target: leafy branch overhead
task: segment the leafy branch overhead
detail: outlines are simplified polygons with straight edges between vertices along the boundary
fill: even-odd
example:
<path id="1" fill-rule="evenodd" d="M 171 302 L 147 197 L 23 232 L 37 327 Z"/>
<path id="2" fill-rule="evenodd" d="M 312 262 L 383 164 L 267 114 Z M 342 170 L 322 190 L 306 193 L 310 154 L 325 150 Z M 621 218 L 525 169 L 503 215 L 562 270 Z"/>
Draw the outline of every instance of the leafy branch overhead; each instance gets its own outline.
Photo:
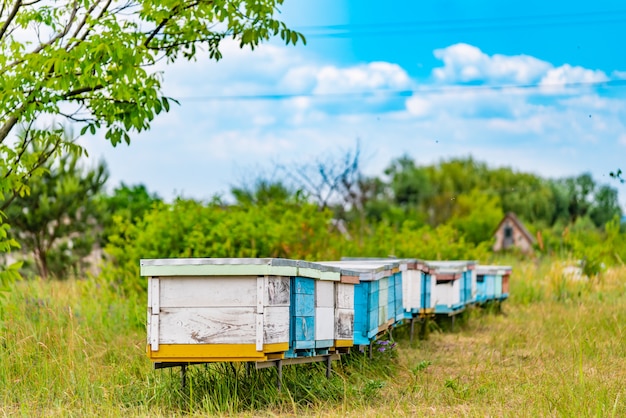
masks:
<path id="1" fill-rule="evenodd" d="M 0 103 L 0 144 L 4 141 L 17 124 L 30 122 L 43 115 L 61 115 L 65 120 L 84 123 L 82 133 L 104 127 L 107 139 L 115 145 L 123 140 L 129 142 L 128 130 L 145 131 L 156 114 L 169 109 L 171 99 L 160 95 L 161 74 L 155 70 L 155 64 L 162 59 L 172 62 L 179 58 L 193 59 L 201 48 L 205 48 L 212 59 L 221 58 L 220 43 L 224 38 L 235 38 L 241 46 L 255 47 L 274 36 L 279 36 L 288 44 L 304 40 L 302 35 L 289 29 L 273 17 L 283 0 L 236 0 L 230 1 L 182 0 L 154 0 L 124 1 L 102 0 L 44 2 L 37 0 L 27 2 L 2 0 L 0 11 L 0 89 L 3 93 Z"/>
<path id="2" fill-rule="evenodd" d="M 168 111 L 175 100 L 161 94 L 162 73 L 157 66 L 161 61 L 173 62 L 179 59 L 194 60 L 200 51 L 206 51 L 211 59 L 221 59 L 220 42 L 228 37 L 238 41 L 240 46 L 254 48 L 273 37 L 280 37 L 287 45 L 305 41 L 302 35 L 291 30 L 275 17 L 284 0 L 63 0 L 53 1 L 31 0 L 0 0 L 0 254 L 18 245 L 9 238 L 5 211 L 17 197 L 26 197 L 30 191 L 30 182 L 45 173 L 48 160 L 57 161 L 66 154 L 80 155 L 84 150 L 73 141 L 64 138 L 63 131 L 67 124 L 75 124 L 81 135 L 102 130 L 106 139 L 114 145 L 123 142 L 130 143 L 130 132 L 139 132 L 149 129 L 151 121 L 161 112 Z M 0 289 L 10 272 L 0 265 Z"/>

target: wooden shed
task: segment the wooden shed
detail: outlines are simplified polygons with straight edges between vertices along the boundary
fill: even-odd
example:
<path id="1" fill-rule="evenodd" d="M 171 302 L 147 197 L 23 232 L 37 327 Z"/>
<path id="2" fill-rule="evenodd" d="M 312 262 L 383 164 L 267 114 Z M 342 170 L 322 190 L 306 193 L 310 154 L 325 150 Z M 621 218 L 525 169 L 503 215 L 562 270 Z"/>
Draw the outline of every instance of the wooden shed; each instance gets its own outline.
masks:
<path id="1" fill-rule="evenodd" d="M 141 275 L 148 278 L 148 356 L 155 362 L 263 361 L 304 355 L 325 354 L 334 347 L 336 325 L 335 283 L 342 281 L 339 270 L 300 261 L 273 258 L 243 259 L 198 258 L 194 259 L 163 259 L 141 260 Z"/>
<path id="2" fill-rule="evenodd" d="M 495 240 L 493 247 L 494 252 L 515 248 L 524 253 L 529 253 L 533 251 L 533 246 L 536 241 L 532 234 L 528 231 L 522 223 L 513 212 L 508 212 L 499 224 L 494 234 Z"/>

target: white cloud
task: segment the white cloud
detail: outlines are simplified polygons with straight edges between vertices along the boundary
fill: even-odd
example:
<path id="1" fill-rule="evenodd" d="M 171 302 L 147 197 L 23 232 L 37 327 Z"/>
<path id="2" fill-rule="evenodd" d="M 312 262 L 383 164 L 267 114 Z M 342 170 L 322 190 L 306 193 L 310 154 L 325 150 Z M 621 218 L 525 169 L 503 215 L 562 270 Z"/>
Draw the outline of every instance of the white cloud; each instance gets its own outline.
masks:
<path id="1" fill-rule="evenodd" d="M 603 72 L 599 70 L 592 70 L 577 66 L 573 66 L 566 64 L 559 67 L 550 69 L 542 78 L 540 82 L 541 86 L 556 86 L 568 84 L 587 83 L 593 83 L 607 81 L 608 79 L 607 75 Z"/>
<path id="2" fill-rule="evenodd" d="M 497 54 L 490 56 L 484 53 L 476 46 L 460 43 L 441 49 L 434 50 L 435 57 L 444 61 L 444 66 L 433 70 L 433 76 L 437 81 L 445 83 L 471 82 L 476 81 L 484 82 L 526 84 L 536 82 L 551 68 L 551 64 L 533 57 L 525 55 L 508 56 Z"/>
<path id="3" fill-rule="evenodd" d="M 421 163 L 434 163 L 443 158 L 469 155 L 493 165 L 508 165 L 549 175 L 576 174 L 585 170 L 600 173 L 607 167 L 620 165 L 626 143 L 626 101 L 615 93 L 611 99 L 589 89 L 577 90 L 571 94 L 547 95 L 542 90 L 473 88 L 440 85 L 479 82 L 486 84 L 524 84 L 554 81 L 559 83 L 601 80 L 605 73 L 567 65 L 556 68 L 548 63 L 529 56 L 488 55 L 472 45 L 459 44 L 435 51 L 435 55 L 443 60 L 443 67 L 432 70 L 435 85 L 419 85 L 397 64 L 381 62 L 342 66 L 312 60 L 287 47 L 263 45 L 253 52 L 239 50 L 235 44 L 225 44 L 225 59 L 217 64 L 206 61 L 188 65 L 177 64 L 165 70 L 167 94 L 183 98 L 181 106 L 174 106 L 170 114 L 158 117 L 150 132 L 137 136 L 131 148 L 121 147 L 114 151 L 110 146 L 85 142 L 94 156 L 104 153 L 110 166 L 113 181 L 142 182 L 168 198 L 175 189 L 203 197 L 228 188 L 237 169 L 261 163 L 296 162 L 353 147 L 356 139 L 361 138 L 364 155 L 372 155 L 365 168 L 369 174 L 376 175 L 394 158 L 406 151 Z M 367 99 L 310 97 L 306 95 L 412 88 L 417 92 L 410 98 L 377 97 Z M 286 100 L 185 100 L 183 97 L 268 94 L 273 93 L 306 94 Z"/>
<path id="4" fill-rule="evenodd" d="M 402 89 L 410 87 L 411 81 L 407 73 L 398 65 L 385 62 L 372 62 L 372 63 L 342 68 L 330 65 L 320 66 L 303 66 L 290 69 L 281 81 L 282 85 L 292 92 L 311 92 L 317 94 L 333 94 L 351 92 L 359 92 L 383 89 Z"/>

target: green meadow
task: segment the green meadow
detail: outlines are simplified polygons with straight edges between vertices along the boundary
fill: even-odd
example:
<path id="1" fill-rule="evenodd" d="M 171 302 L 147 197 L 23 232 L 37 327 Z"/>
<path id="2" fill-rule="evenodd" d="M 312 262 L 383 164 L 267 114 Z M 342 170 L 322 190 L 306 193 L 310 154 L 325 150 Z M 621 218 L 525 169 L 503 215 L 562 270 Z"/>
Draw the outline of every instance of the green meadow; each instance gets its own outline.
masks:
<path id="1" fill-rule="evenodd" d="M 26 280 L 15 283 L 11 292 L 3 294 L 2 307 L 3 320 L 0 341 L 0 413 L 4 416 L 187 416 L 226 415 L 259 416 L 398 416 L 626 416 L 626 346 L 623 333 L 626 316 L 626 268 L 614 268 L 593 279 L 572 279 L 563 274 L 559 262 L 516 262 L 511 280 L 511 297 L 501 307 L 470 308 L 451 330 L 448 322 L 429 323 L 427 338 L 410 342 L 407 326 L 393 331 L 395 345 L 377 346 L 372 360 L 356 350 L 333 364 L 332 378 L 326 379 L 324 364 L 284 366 L 282 390 L 277 390 L 275 369 L 247 370 L 242 364 L 195 365 L 188 369 L 186 386 L 182 386 L 180 369 L 154 370 L 145 353 L 144 302 L 122 297 L 96 279 L 57 281 Z"/>

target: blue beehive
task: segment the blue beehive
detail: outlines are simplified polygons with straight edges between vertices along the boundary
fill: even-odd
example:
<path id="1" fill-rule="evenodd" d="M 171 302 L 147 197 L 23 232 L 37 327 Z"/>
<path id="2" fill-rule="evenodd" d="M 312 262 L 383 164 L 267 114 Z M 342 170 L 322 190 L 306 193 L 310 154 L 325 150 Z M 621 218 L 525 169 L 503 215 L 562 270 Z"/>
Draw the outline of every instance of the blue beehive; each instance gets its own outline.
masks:
<path id="1" fill-rule="evenodd" d="M 508 281 L 512 268 L 509 266 L 483 265 L 478 265 L 476 268 L 477 286 L 477 293 L 476 298 L 477 302 L 482 303 L 490 301 L 501 300 L 508 298 Z"/>
<path id="2" fill-rule="evenodd" d="M 387 330 L 396 322 L 395 318 L 397 309 L 395 298 L 397 289 L 395 277 L 390 280 L 394 273 L 394 269 L 399 272 L 399 264 L 391 260 L 344 260 L 340 261 L 320 262 L 322 264 L 348 269 L 359 273 L 360 284 L 355 285 L 355 300 L 354 345 L 366 345 L 373 341 L 378 334 Z M 399 291 L 401 294 L 401 282 Z"/>
<path id="3" fill-rule="evenodd" d="M 326 354 L 334 348 L 335 340 L 336 306 L 335 283 L 340 281 L 340 269 L 302 261 L 297 261 L 299 275 L 291 278 L 290 329 L 290 348 L 285 357 L 296 357 Z"/>

